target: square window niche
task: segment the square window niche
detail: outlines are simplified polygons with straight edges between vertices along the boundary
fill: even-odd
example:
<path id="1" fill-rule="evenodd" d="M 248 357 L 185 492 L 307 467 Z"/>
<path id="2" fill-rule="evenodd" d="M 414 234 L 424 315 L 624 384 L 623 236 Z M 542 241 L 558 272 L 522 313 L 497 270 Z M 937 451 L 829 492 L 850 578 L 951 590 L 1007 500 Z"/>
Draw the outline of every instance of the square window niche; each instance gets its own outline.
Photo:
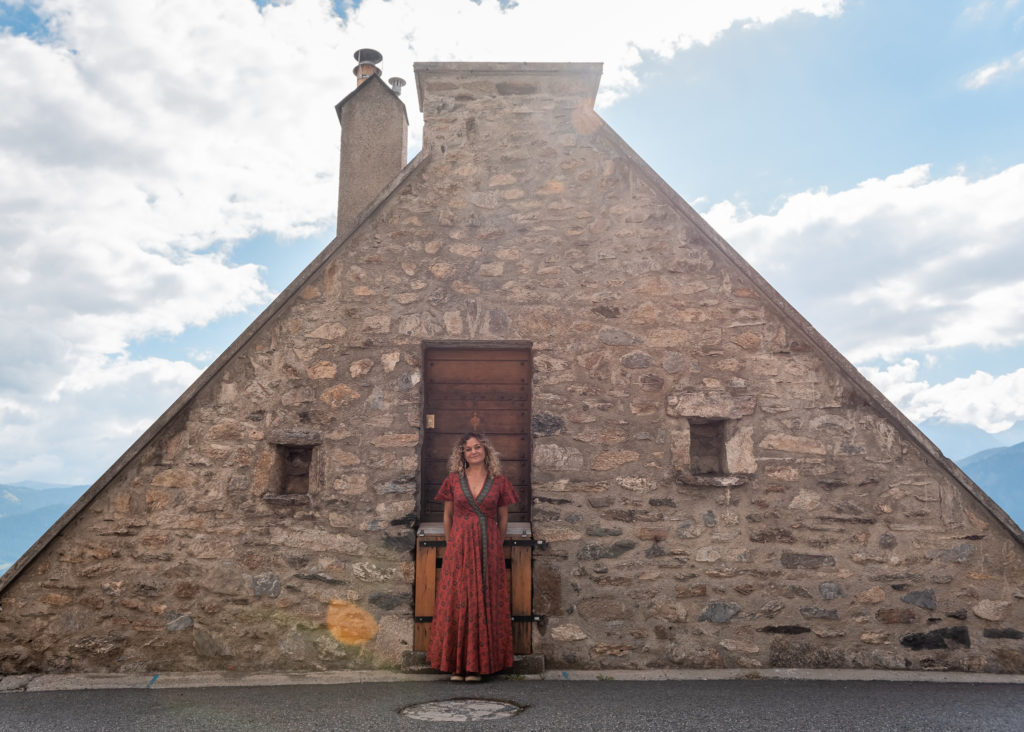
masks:
<path id="1" fill-rule="evenodd" d="M 725 419 L 708 419 L 690 418 L 690 470 L 693 475 L 718 476 L 726 474 L 725 443 Z"/>
<path id="2" fill-rule="evenodd" d="M 756 461 L 753 452 L 752 431 L 749 426 L 745 427 L 740 420 L 723 418 L 686 416 L 688 428 L 684 450 L 689 450 L 682 462 L 686 464 L 675 471 L 675 480 L 684 485 L 715 487 L 732 487 L 746 484 L 757 470 Z"/>
<path id="3" fill-rule="evenodd" d="M 309 491 L 310 474 L 313 458 L 313 445 L 277 445 L 278 454 L 277 461 L 279 468 L 277 479 L 278 488 L 277 493 L 281 495 L 308 495 Z"/>
<path id="4" fill-rule="evenodd" d="M 316 491 L 318 475 L 316 460 L 319 446 L 323 441 L 318 433 L 298 431 L 283 431 L 271 435 L 270 440 L 275 452 L 273 466 L 267 492 L 262 496 L 265 501 L 280 505 L 301 505 L 310 503 L 310 495 Z"/>

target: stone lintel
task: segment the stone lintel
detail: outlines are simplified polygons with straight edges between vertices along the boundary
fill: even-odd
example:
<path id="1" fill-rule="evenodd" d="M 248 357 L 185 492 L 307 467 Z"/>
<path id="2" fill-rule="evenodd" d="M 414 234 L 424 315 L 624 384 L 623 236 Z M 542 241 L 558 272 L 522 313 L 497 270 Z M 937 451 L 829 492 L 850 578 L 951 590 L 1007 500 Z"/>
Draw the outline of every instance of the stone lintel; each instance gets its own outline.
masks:
<path id="1" fill-rule="evenodd" d="M 734 395 L 723 390 L 707 390 L 685 389 L 669 394 L 666 398 L 666 414 L 671 417 L 711 419 L 739 419 L 753 414 L 757 404 L 756 397 L 748 394 Z"/>
<path id="2" fill-rule="evenodd" d="M 273 444 L 285 446 L 308 447 L 322 444 L 322 437 L 320 433 L 315 431 L 293 430 L 279 430 L 272 432 L 269 436 L 268 441 Z"/>
<path id="3" fill-rule="evenodd" d="M 686 471 L 681 470 L 677 470 L 674 475 L 675 481 L 680 484 L 689 486 L 712 487 L 737 487 L 745 485 L 749 480 L 750 476 L 738 474 L 722 475 L 694 475 Z"/>
<path id="4" fill-rule="evenodd" d="M 309 494 L 279 494 L 267 493 L 262 495 L 262 500 L 271 504 L 283 506 L 311 505 L 311 500 Z"/>

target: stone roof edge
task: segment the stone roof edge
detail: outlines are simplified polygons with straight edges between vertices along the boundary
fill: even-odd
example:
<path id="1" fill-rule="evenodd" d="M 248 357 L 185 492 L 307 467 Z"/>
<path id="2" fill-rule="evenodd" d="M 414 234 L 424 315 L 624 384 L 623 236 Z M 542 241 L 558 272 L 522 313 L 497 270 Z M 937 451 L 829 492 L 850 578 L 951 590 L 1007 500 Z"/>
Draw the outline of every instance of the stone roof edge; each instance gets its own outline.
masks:
<path id="1" fill-rule="evenodd" d="M 695 225 L 726 258 L 741 270 L 784 316 L 793 322 L 836 367 L 860 389 L 867 400 L 892 419 L 911 441 L 915 443 L 943 469 L 947 472 L 990 512 L 990 514 L 1024 547 L 1024 532 L 1003 509 L 951 460 L 876 387 L 804 317 L 748 262 L 626 143 L 599 114 L 592 112 L 601 122 L 600 130 L 644 175 L 648 180 L 681 214 Z"/>
<path id="2" fill-rule="evenodd" d="M 603 67 L 603 62 L 484 62 L 462 61 L 423 61 L 413 63 L 414 71 L 446 71 L 464 73 L 498 73 L 502 74 L 517 73 L 563 73 L 567 72 L 583 74 L 600 74 Z"/>
<path id="3" fill-rule="evenodd" d="M 377 82 L 384 86 L 401 108 L 405 117 L 406 122 L 408 125 L 408 116 L 407 107 L 400 97 L 378 74 L 374 75 L 361 84 L 360 84 L 334 106 L 340 123 L 341 119 L 341 113 L 342 107 L 362 89 L 369 83 Z"/>
<path id="4" fill-rule="evenodd" d="M 422 151 L 405 166 L 370 206 L 365 209 L 351 228 L 333 239 L 320 253 L 252 322 L 192 384 L 118 459 L 74 504 L 0 577 L 0 597 L 6 589 L 32 562 L 104 489 L 192 400 L 234 357 L 245 345 L 285 307 L 321 268 L 372 216 L 376 211 L 404 182 L 429 161 L 429 154 Z"/>
<path id="5" fill-rule="evenodd" d="M 599 62 L 414 62 L 413 67 L 419 107 L 422 113 L 424 97 L 421 77 L 425 73 L 446 72 L 453 73 L 486 74 L 497 73 L 503 75 L 522 73 L 570 74 L 593 77 L 593 90 L 596 95 L 603 69 L 603 63 Z"/>

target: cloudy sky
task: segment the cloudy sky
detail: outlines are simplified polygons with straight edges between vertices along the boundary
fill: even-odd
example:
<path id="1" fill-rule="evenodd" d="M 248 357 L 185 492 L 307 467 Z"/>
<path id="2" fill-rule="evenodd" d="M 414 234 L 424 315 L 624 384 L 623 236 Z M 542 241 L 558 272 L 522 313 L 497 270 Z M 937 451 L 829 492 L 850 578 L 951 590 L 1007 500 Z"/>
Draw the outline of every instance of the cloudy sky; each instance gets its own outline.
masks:
<path id="1" fill-rule="evenodd" d="M 0 464 L 0 483 L 30 480 L 85 484 L 95 480 L 332 238 L 335 223 L 338 127 L 333 105 L 353 88 L 351 52 L 367 45 L 384 53 L 384 75 L 411 78 L 413 60 L 598 61 L 605 63 L 598 113 L 816 326 L 955 459 L 987 446 L 1024 441 L 1024 0 L 795 0 L 644 1 L 576 0 L 365 0 L 361 2 L 218 0 L 0 0 Z M 412 83 L 403 95 L 411 113 L 413 152 L 421 139 Z"/>

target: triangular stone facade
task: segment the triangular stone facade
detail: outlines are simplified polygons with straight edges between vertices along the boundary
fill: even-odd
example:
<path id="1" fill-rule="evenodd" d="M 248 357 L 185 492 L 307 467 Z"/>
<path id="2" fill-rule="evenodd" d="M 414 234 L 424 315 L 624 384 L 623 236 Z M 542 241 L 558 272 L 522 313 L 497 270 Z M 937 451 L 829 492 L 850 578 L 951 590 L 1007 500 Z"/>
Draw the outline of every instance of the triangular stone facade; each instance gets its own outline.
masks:
<path id="1" fill-rule="evenodd" d="M 417 64 L 425 147 L 343 237 L 336 240 L 0 583 L 0 673 L 39 671 L 277 670 L 393 666 L 412 648 L 415 529 L 423 415 L 423 344 L 526 344 L 532 354 L 532 529 L 547 546 L 534 552 L 533 648 L 551 667 L 604 668 L 785 666 L 1024 672 L 1024 545 L 1020 529 L 836 352 L 618 138 L 591 109 L 601 68 L 590 64 Z"/>

